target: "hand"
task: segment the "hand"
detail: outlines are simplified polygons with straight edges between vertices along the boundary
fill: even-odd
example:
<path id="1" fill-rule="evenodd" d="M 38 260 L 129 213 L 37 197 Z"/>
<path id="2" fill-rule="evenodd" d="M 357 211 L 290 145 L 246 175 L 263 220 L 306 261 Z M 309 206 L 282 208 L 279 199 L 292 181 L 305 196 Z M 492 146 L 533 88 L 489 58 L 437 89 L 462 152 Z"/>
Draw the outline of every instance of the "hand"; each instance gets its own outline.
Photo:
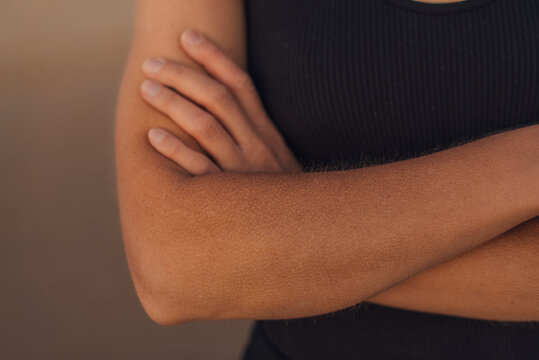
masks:
<path id="1" fill-rule="evenodd" d="M 205 68 L 211 76 L 181 63 L 160 58 L 145 60 L 142 71 L 152 80 L 146 80 L 141 87 L 143 98 L 150 104 L 168 116 L 179 126 L 198 141 L 205 153 L 193 150 L 171 133 L 163 129 L 153 128 L 148 133 L 149 141 L 156 150 L 176 163 L 194 176 L 217 172 L 301 172 L 301 167 L 265 111 L 255 87 L 249 75 L 229 58 L 219 47 L 200 34 L 191 30 L 182 35 L 182 45 L 188 55 Z"/>

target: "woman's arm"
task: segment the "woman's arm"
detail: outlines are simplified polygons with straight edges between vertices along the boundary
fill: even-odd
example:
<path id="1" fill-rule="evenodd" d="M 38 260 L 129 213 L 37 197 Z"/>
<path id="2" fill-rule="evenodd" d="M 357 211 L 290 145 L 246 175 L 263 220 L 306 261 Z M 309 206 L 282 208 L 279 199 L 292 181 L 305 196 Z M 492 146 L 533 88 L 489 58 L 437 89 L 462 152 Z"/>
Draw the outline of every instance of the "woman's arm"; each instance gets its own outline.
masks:
<path id="1" fill-rule="evenodd" d="M 299 170 L 295 159 L 281 139 L 277 129 L 272 129 L 272 123 L 262 107 L 255 91 L 236 93 L 237 99 L 222 97 L 227 87 L 234 92 L 238 78 L 245 78 L 245 73 L 204 37 L 195 47 L 182 42 L 183 49 L 210 72 L 216 79 L 176 62 L 158 61 L 158 70 L 145 68 L 145 74 L 159 86 L 166 85 L 175 89 L 181 96 L 163 88 L 158 95 L 144 98 L 153 106 L 168 115 L 180 127 L 192 131 L 190 112 L 194 105 L 186 104 L 182 96 L 205 107 L 220 131 L 228 130 L 233 138 L 220 137 L 220 142 L 212 141 L 196 132 L 193 133 L 214 157 L 213 161 L 201 153 L 190 151 L 182 141 L 165 133 L 163 138 L 157 142 L 150 136 L 150 142 L 159 152 L 187 170 L 193 177 L 215 172 L 249 172 L 267 170 L 271 172 L 291 172 Z M 537 227 L 533 221 L 529 221 L 503 234 L 495 240 L 465 255 L 466 262 L 456 259 L 423 272 L 375 297 L 371 301 L 402 308 L 498 320 L 523 320 L 538 319 L 539 292 L 535 284 L 539 282 L 539 269 L 536 265 L 536 255 L 539 250 Z M 272 149 L 273 156 L 261 156 L 260 147 L 255 147 L 256 152 L 246 147 L 236 147 L 235 140 L 240 144 L 261 142 Z M 248 123 L 255 125 L 265 131 L 249 131 Z M 216 93 L 221 101 L 211 102 Z M 241 114 L 241 107 L 249 109 L 245 114 Z M 511 271 L 499 271 L 500 266 L 505 269 L 510 267 Z M 164 108 L 162 99 L 169 99 Z M 223 149 L 235 149 L 232 153 Z"/>
<path id="2" fill-rule="evenodd" d="M 140 86 L 144 79 L 141 67 L 144 59 L 153 56 L 160 56 L 180 61 L 194 68 L 202 70 L 202 67 L 188 57 L 180 48 L 180 36 L 185 29 L 190 28 L 202 29 L 226 49 L 228 54 L 244 68 L 246 64 L 246 51 L 244 21 L 243 0 L 137 0 L 134 32 L 130 51 L 125 68 L 117 106 L 116 135 L 117 147 L 122 156 L 132 157 L 131 161 L 121 161 L 120 167 L 131 167 L 126 171 L 146 171 L 157 179 L 170 182 L 178 177 L 177 168 L 173 168 L 167 160 L 155 153 L 146 140 L 146 133 L 152 127 L 158 126 L 169 130 L 195 149 L 200 149 L 197 142 L 180 128 L 173 126 L 166 116 L 147 105 L 140 95 Z"/>
<path id="3" fill-rule="evenodd" d="M 539 216 L 515 227 L 494 239 L 456 258 L 425 271 L 386 291 L 368 300 L 378 304 L 413 310 L 476 318 L 504 321 L 539 321 Z"/>
<path id="4" fill-rule="evenodd" d="M 242 61 L 243 42 L 241 4 L 216 0 L 192 1 L 139 1 L 135 36 L 119 98 L 116 134 L 118 188 L 124 241 L 131 271 L 141 301 L 151 317 L 159 323 L 170 324 L 200 318 L 275 318 L 308 316 L 344 308 L 372 296 L 416 273 L 468 250 L 537 215 L 538 193 L 531 175 L 537 176 L 535 134 L 523 129 L 497 135 L 425 157 L 374 167 L 341 172 L 301 174 L 221 174 L 189 179 L 149 147 L 146 141 L 146 132 L 151 127 L 162 126 L 190 141 L 162 115 L 147 106 L 139 96 L 141 78 L 140 65 L 145 57 L 163 56 L 188 62 L 175 41 L 183 29 L 192 26 L 207 33 Z M 223 19 L 237 19 L 223 25 Z"/>

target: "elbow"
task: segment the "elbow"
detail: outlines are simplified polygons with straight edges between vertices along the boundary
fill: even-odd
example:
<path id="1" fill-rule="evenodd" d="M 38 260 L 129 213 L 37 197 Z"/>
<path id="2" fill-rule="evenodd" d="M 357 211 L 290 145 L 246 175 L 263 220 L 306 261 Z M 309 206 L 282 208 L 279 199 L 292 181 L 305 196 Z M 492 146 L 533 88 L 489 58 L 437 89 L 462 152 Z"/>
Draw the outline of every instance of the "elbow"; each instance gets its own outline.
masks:
<path id="1" fill-rule="evenodd" d="M 207 261 L 201 261 L 199 257 L 179 253 L 174 250 L 161 247 L 159 250 L 155 248 L 140 254 L 129 253 L 128 258 L 129 268 L 136 293 L 143 309 L 149 318 L 157 324 L 163 326 L 171 326 L 196 321 L 229 319 L 231 311 L 237 306 L 238 294 L 231 291 L 229 284 L 226 279 L 226 273 L 208 265 Z"/>
<path id="2" fill-rule="evenodd" d="M 162 299 L 158 297 L 155 297 L 144 292 L 145 291 L 140 292 L 137 290 L 138 296 L 143 309 L 147 316 L 155 323 L 162 326 L 171 326 L 189 322 L 190 320 L 185 317 L 180 317 L 176 315 L 176 309 L 170 307 L 163 303 Z"/>
<path id="3" fill-rule="evenodd" d="M 123 180 L 118 182 L 119 202 L 119 210 L 122 240 L 132 282 L 143 309 L 151 320 L 162 326 L 171 326 L 203 318 L 203 314 L 193 301 L 198 295 L 192 281 L 191 271 L 187 270 L 191 267 L 186 249 L 195 243 L 189 233 L 183 217 L 174 212 L 174 209 L 164 208 L 158 204 L 164 205 L 166 201 L 155 198 L 154 186 L 147 186 L 145 181 L 139 186 L 136 181 L 131 180 L 136 176 L 129 176 L 130 181 Z"/>
<path id="4" fill-rule="evenodd" d="M 155 323 L 162 326 L 172 326 L 190 322 L 193 321 L 198 320 L 198 318 L 189 317 L 184 315 L 180 315 L 177 308 L 171 307 L 163 303 L 162 299 L 153 297 L 146 294 L 141 294 L 139 297 L 141 304 L 147 316 Z"/>
<path id="5" fill-rule="evenodd" d="M 131 274 L 138 298 L 146 315 L 155 323 L 162 326 L 171 326 L 187 322 L 189 321 L 186 316 L 181 316 L 180 313 L 179 308 L 171 305 L 171 296 L 166 292 L 148 279 L 147 276 L 136 275 L 131 270 Z M 182 312 L 186 312 L 185 308 Z"/>
<path id="6" fill-rule="evenodd" d="M 123 225 L 123 240 L 130 273 L 135 290 L 143 309 L 151 320 L 162 326 L 171 326 L 199 320 L 216 320 L 221 318 L 221 313 L 228 300 L 225 281 L 214 266 L 206 260 L 204 247 L 198 246 L 203 241 L 194 235 L 188 237 L 187 232 L 177 232 L 174 239 L 156 235 L 157 230 L 162 226 L 146 226 L 140 227 L 141 221 L 132 228 Z"/>
<path id="7" fill-rule="evenodd" d="M 199 295 L 189 281 L 188 276 L 180 280 L 176 274 L 181 273 L 181 269 L 174 271 L 166 266 L 167 261 L 164 255 L 159 255 L 155 249 L 148 249 L 140 254 L 130 249 L 127 253 L 127 258 L 132 281 L 138 298 L 146 315 L 155 323 L 162 326 L 171 326 L 204 319 L 204 315 L 199 302 L 195 300 Z M 128 249 L 129 245 L 139 240 L 129 239 L 124 236 L 124 243 Z M 182 264 L 183 259 L 178 259 L 177 263 Z"/>
<path id="8" fill-rule="evenodd" d="M 217 271 L 219 265 L 207 259 L 215 256 L 209 240 L 200 236 L 200 228 L 207 230 L 215 226 L 203 207 L 199 206 L 201 202 L 198 191 L 193 191 L 184 184 L 180 187 L 169 185 L 178 175 L 166 167 L 157 167 L 154 163 L 146 166 L 151 172 L 124 170 L 134 162 L 123 158 L 118 163 L 118 202 L 123 244 L 132 280 L 139 300 L 146 314 L 158 325 L 169 326 L 199 320 L 213 320 L 223 303 L 224 283 L 222 274 Z M 141 161 L 140 169 L 144 169 L 146 162 Z"/>

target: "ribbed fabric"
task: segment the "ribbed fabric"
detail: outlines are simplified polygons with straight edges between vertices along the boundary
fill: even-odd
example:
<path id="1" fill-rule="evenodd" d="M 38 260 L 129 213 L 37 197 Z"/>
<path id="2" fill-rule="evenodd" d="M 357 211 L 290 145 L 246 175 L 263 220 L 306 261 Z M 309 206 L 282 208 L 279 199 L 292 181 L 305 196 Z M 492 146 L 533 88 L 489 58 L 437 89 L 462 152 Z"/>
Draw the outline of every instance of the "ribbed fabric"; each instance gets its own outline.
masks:
<path id="1" fill-rule="evenodd" d="M 246 0 L 248 47 L 248 68 L 270 116 L 305 169 L 352 168 L 416 157 L 500 132 L 539 123 L 539 0 L 471 0 L 450 4 L 426 4 L 408 0 Z M 244 359 L 475 359 L 539 359 L 539 332 L 537 323 L 504 324 L 400 310 L 373 305 L 356 311 L 349 309 L 333 314 L 291 321 L 259 321 Z"/>
<path id="2" fill-rule="evenodd" d="M 244 354 L 244 360 L 304 359 L 309 360 L 325 359 L 332 360 L 398 360 L 537 360 L 539 356 L 539 323 L 529 322 L 506 323 L 439 315 L 435 315 L 392 308 L 366 303 L 356 309 L 347 309 L 339 312 L 313 318 L 282 321 L 266 321 L 256 322 L 251 341 Z"/>
<path id="3" fill-rule="evenodd" d="M 414 157 L 497 132 L 537 122 L 539 113 L 539 53 L 539 2 L 535 0 L 471 0 L 450 4 L 423 4 L 408 0 L 246 0 L 248 28 L 248 66 L 270 115 L 296 155 L 303 164 L 339 165 L 344 162 L 354 166 L 370 163 L 380 163 Z"/>

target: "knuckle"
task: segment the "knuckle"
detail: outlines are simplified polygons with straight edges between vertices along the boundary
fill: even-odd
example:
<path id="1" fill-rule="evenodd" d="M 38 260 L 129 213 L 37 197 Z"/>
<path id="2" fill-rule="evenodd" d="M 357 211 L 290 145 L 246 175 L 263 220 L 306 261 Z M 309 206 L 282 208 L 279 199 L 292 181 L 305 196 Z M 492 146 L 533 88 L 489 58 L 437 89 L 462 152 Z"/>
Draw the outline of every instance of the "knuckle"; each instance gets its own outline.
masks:
<path id="1" fill-rule="evenodd" d="M 259 162 L 266 164 L 272 163 L 275 159 L 273 153 L 265 144 L 261 142 L 257 142 L 254 146 L 253 150 L 251 150 L 251 154 L 252 153 L 254 158 Z"/>
<path id="2" fill-rule="evenodd" d="M 203 174 L 209 173 L 213 171 L 213 167 L 211 163 L 207 160 L 205 161 L 199 162 L 197 166 L 197 172 Z"/>
<path id="3" fill-rule="evenodd" d="M 157 95 L 158 100 L 161 104 L 162 108 L 167 112 L 173 109 L 174 101 L 174 96 L 172 92 L 166 89 L 163 89 L 160 94 Z"/>
<path id="4" fill-rule="evenodd" d="M 182 78 L 185 72 L 185 69 L 182 65 L 178 64 L 171 64 L 167 65 L 169 66 L 165 65 L 165 70 L 169 70 L 167 71 L 170 75 L 170 76 L 174 78 L 174 79 L 178 79 Z"/>
<path id="5" fill-rule="evenodd" d="M 205 56 L 206 57 L 208 61 L 214 61 L 219 59 L 222 55 L 222 51 L 216 46 L 207 43 L 204 45 L 206 45 L 204 50 Z"/>
<path id="6" fill-rule="evenodd" d="M 251 91 L 254 89 L 254 85 L 251 77 L 248 73 L 244 71 L 240 71 L 237 76 L 236 79 L 235 83 L 235 87 L 238 91 L 247 92 Z"/>
<path id="7" fill-rule="evenodd" d="M 193 119 L 194 121 L 194 125 L 195 131 L 198 135 L 208 139 L 213 140 L 217 139 L 220 135 L 219 127 L 217 122 L 215 118 L 207 113 L 200 111 L 195 114 Z"/>
<path id="8" fill-rule="evenodd" d="M 217 85 L 213 91 L 212 97 L 212 101 L 216 104 L 223 107 L 226 106 L 232 102 L 232 95 L 228 89 L 224 86 L 220 85 Z"/>
<path id="9" fill-rule="evenodd" d="M 173 141 L 169 146 L 167 151 L 167 155 L 176 160 L 180 159 L 183 152 L 181 151 L 179 143 L 177 141 Z"/>

